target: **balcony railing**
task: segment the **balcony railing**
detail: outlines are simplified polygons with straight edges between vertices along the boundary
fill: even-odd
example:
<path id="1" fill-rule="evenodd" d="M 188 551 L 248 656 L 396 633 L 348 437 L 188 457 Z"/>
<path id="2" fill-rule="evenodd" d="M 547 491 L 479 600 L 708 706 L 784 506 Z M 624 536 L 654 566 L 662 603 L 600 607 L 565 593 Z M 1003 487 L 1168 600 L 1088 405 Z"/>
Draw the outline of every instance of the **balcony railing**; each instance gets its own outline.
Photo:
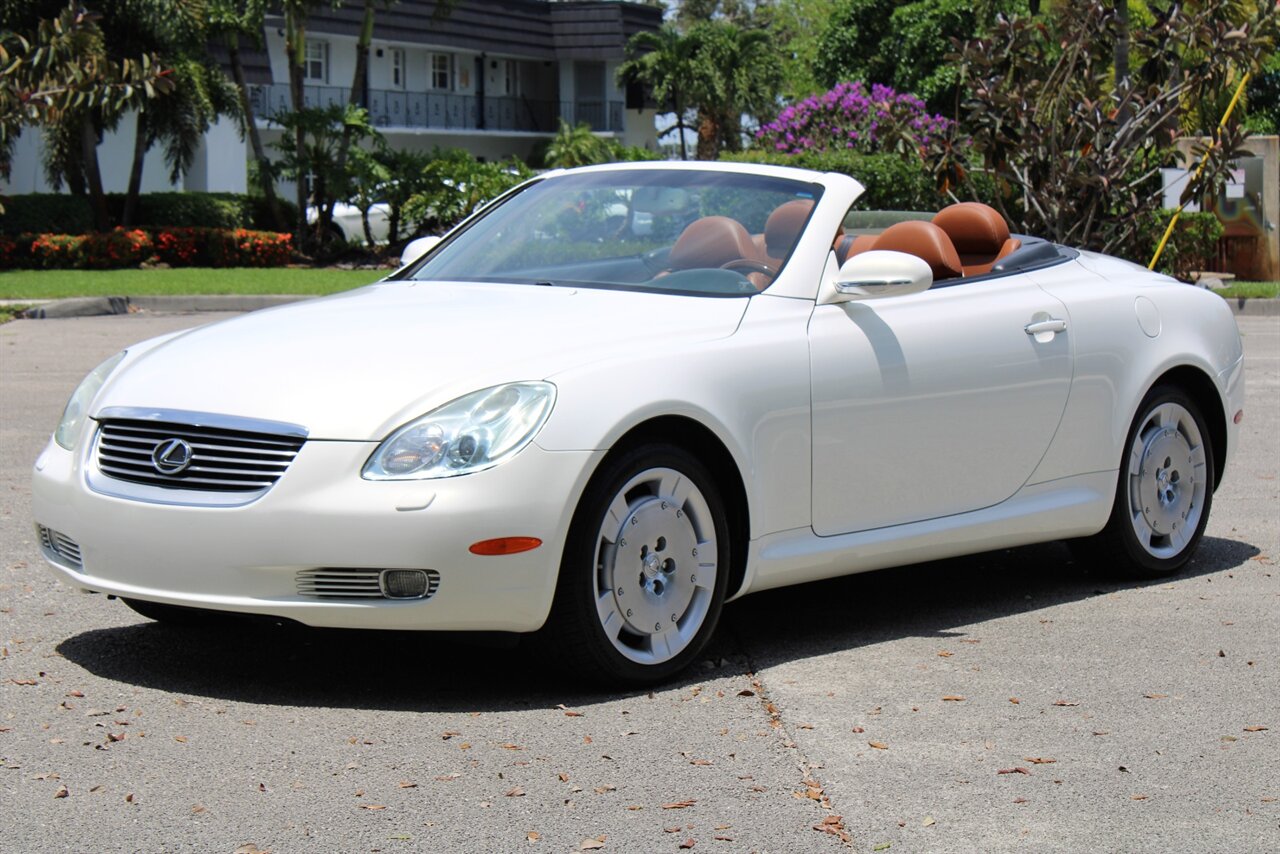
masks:
<path id="1" fill-rule="evenodd" d="M 393 90 L 369 90 L 367 105 L 373 125 L 385 129 L 427 129 L 553 133 L 561 117 L 572 126 L 585 121 L 596 132 L 622 132 L 624 107 L 622 101 L 557 101 L 508 96 L 479 96 L 429 92 L 412 92 Z M 250 86 L 251 101 L 257 118 L 270 120 L 274 115 L 290 110 L 292 106 L 287 83 Z M 308 86 L 303 89 L 306 107 L 323 107 L 347 104 L 350 90 L 344 87 Z"/>

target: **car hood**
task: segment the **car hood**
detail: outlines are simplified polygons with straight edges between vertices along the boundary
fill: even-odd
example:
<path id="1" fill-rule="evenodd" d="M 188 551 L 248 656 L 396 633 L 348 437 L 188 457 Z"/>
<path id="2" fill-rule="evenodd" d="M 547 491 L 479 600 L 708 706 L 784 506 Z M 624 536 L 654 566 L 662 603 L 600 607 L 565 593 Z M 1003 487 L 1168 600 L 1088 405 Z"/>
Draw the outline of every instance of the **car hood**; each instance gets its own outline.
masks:
<path id="1" fill-rule="evenodd" d="M 315 439 L 379 440 L 397 426 L 465 393 L 504 382 L 541 379 L 586 362 L 614 358 L 634 348 L 650 348 L 732 335 L 745 311 L 748 299 L 699 297 L 586 288 L 444 282 L 388 282 L 337 295 L 256 312 L 182 333 L 126 361 L 99 394 L 93 410 L 117 406 L 177 410 L 270 420 L 300 425 Z"/>

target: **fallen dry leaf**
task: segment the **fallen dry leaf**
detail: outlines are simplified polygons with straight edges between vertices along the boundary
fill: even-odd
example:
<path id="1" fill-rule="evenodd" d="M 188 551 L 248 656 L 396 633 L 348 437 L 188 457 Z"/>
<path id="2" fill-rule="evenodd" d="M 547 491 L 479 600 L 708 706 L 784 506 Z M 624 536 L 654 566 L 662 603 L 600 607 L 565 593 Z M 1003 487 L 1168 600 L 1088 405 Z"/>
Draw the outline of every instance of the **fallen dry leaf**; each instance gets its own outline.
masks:
<path id="1" fill-rule="evenodd" d="M 667 833 L 674 833 L 679 832 L 682 828 L 681 824 L 676 826 L 666 827 L 663 828 L 663 831 Z"/>
<path id="2" fill-rule="evenodd" d="M 399 788 L 404 789 L 415 788 L 419 785 L 417 783 L 409 781 L 401 781 L 398 785 Z"/>
<path id="3" fill-rule="evenodd" d="M 696 804 L 696 799 L 688 799 L 680 801 L 663 804 L 661 808 L 667 810 L 688 808 Z"/>
<path id="4" fill-rule="evenodd" d="M 950 651 L 943 649 L 945 650 L 941 650 L 936 654 L 940 657 L 950 657 L 954 655 L 954 653 Z"/>
<path id="5" fill-rule="evenodd" d="M 591 850 L 603 848 L 606 842 L 598 838 L 589 838 L 583 840 L 579 846 L 579 850 Z"/>
<path id="6" fill-rule="evenodd" d="M 1012 704 L 1020 704 L 1020 699 L 1016 697 L 1011 697 L 1007 700 Z"/>
<path id="7" fill-rule="evenodd" d="M 854 726 L 851 731 L 856 734 L 860 734 L 865 733 L 865 728 L 858 726 Z"/>
<path id="8" fill-rule="evenodd" d="M 67 798 L 69 795 L 69 791 L 65 785 L 61 785 L 55 792 L 54 796 L 52 796 L 56 799 Z"/>
<path id="9" fill-rule="evenodd" d="M 1043 764 L 1051 764 L 1056 763 L 1057 760 L 1052 758 L 1038 757 L 1023 757 L 1025 761 L 1038 765 Z"/>
<path id="10" fill-rule="evenodd" d="M 1079 702 L 1060 699 L 1053 702 L 1052 705 L 1062 707 L 1069 707 L 1080 706 Z"/>
<path id="11" fill-rule="evenodd" d="M 256 844 L 251 843 L 247 843 L 237 848 L 232 854 L 272 854 L 269 850 L 259 848 Z"/>
<path id="12" fill-rule="evenodd" d="M 1024 797 L 1018 797 L 1012 800 L 1014 804 L 1023 804 L 1029 801 Z"/>
<path id="13" fill-rule="evenodd" d="M 697 766 L 708 766 L 713 764 L 711 760 L 705 759 L 694 759 L 689 761 L 689 764 Z"/>
<path id="14" fill-rule="evenodd" d="M 609 792 L 616 791 L 616 786 L 609 784 L 604 784 L 594 789 L 595 793 L 600 794 L 604 794 Z"/>
<path id="15" fill-rule="evenodd" d="M 536 831 L 529 831 L 526 835 L 526 839 L 530 842 L 537 842 L 541 838 L 539 833 Z"/>
<path id="16" fill-rule="evenodd" d="M 1131 800 L 1140 801 L 1148 799 L 1148 796 L 1144 794 L 1136 794 L 1131 796 Z"/>
<path id="17" fill-rule="evenodd" d="M 922 822 L 922 826 L 927 827 L 934 825 L 936 821 L 932 816 L 926 816 Z"/>
<path id="18" fill-rule="evenodd" d="M 944 695 L 942 698 L 943 701 L 947 701 L 956 702 L 965 701 L 966 697 L 959 695 Z"/>
<path id="19" fill-rule="evenodd" d="M 380 811 L 386 809 L 386 805 L 376 804 L 368 804 L 364 805 L 360 805 L 359 808 L 371 811 Z"/>
<path id="20" fill-rule="evenodd" d="M 879 741 L 869 741 L 868 744 L 871 748 L 879 750 L 885 750 L 889 749 L 887 744 Z"/>
<path id="21" fill-rule="evenodd" d="M 526 793 L 522 788 L 517 786 L 505 792 L 503 796 L 510 797 L 524 797 Z"/>
<path id="22" fill-rule="evenodd" d="M 1167 698 L 1169 695 L 1162 693 L 1145 693 L 1143 696 L 1148 699 L 1160 699 Z"/>
<path id="23" fill-rule="evenodd" d="M 570 778 L 569 774 L 562 772 L 558 774 L 559 781 L 563 782 L 569 782 Z"/>
<path id="24" fill-rule="evenodd" d="M 999 769 L 997 772 L 998 775 L 1013 774 L 1019 774 L 1030 775 L 1031 773 L 1029 769 L 1022 767 L 1012 767 L 1014 768 Z"/>
<path id="25" fill-rule="evenodd" d="M 1260 725 L 1253 725 L 1249 726 L 1245 726 L 1242 731 L 1249 732 L 1259 732 L 1268 730 L 1268 727 Z"/>
<path id="26" fill-rule="evenodd" d="M 755 696 L 755 692 L 751 690 L 747 689 L 743 689 L 737 693 L 737 696 L 744 697 L 750 697 Z"/>
<path id="27" fill-rule="evenodd" d="M 183 743 L 187 743 L 188 740 L 186 736 L 175 736 L 174 739 L 176 742 Z"/>
<path id="28" fill-rule="evenodd" d="M 451 781 L 459 778 L 462 775 L 458 773 L 449 773 L 451 774 L 440 775 L 433 778 L 437 781 Z"/>
<path id="29" fill-rule="evenodd" d="M 518 751 L 525 749 L 520 746 L 513 743 L 505 743 L 500 746 L 504 749 Z"/>
<path id="30" fill-rule="evenodd" d="M 686 840 L 679 844 L 678 849 L 691 849 L 695 846 L 696 842 L 693 838 L 687 838 Z"/>

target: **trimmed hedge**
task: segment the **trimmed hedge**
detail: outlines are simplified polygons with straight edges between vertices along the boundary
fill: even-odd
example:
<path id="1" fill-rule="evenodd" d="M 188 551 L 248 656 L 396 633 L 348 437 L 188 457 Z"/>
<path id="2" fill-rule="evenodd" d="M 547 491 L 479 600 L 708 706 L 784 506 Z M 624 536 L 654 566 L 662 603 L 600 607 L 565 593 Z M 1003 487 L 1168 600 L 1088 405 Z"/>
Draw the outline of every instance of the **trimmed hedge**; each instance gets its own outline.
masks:
<path id="1" fill-rule="evenodd" d="M 292 257 L 292 237 L 288 234 L 240 229 L 200 228 L 163 228 L 159 229 L 117 229 L 111 232 L 85 235 L 50 234 L 26 234 L 15 237 L 0 235 L 0 269 L 26 268 L 43 269 L 111 269 L 135 267 L 153 258 L 170 266 L 235 267 L 239 266 L 260 267 L 284 266 Z"/>
<path id="2" fill-rule="evenodd" d="M 895 154 L 864 154 L 845 150 L 807 151 L 794 154 L 761 150 L 753 150 L 721 155 L 721 160 L 795 167 L 850 175 L 864 185 L 865 191 L 855 204 L 855 209 L 864 210 L 920 211 L 931 212 L 939 210 L 950 201 L 937 190 L 935 181 L 925 163 L 908 161 Z"/>
<path id="3" fill-rule="evenodd" d="M 140 195 L 137 220 L 145 227 L 202 227 L 232 229 L 245 228 L 272 230 L 276 228 L 264 198 L 244 194 L 192 192 L 160 192 Z M 15 236 L 23 234 L 84 234 L 93 230 L 93 217 L 88 197 L 68 194 L 19 194 L 6 200 L 4 215 L 0 215 L 0 234 Z M 108 216 L 117 225 L 123 212 L 125 194 L 107 194 Z M 297 220 L 297 206 L 281 198 L 281 205 L 287 227 Z"/>

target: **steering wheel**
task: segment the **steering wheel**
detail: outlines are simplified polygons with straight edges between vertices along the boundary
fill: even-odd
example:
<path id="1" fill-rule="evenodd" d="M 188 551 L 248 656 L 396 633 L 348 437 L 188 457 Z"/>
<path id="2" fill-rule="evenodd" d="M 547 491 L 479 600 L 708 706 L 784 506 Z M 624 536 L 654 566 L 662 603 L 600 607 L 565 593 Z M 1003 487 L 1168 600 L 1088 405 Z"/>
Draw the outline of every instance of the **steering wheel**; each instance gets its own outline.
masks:
<path id="1" fill-rule="evenodd" d="M 745 258 L 740 258 L 721 265 L 720 269 L 729 270 L 742 273 L 759 273 L 767 276 L 771 279 L 776 278 L 778 272 L 771 267 L 761 262 Z"/>

